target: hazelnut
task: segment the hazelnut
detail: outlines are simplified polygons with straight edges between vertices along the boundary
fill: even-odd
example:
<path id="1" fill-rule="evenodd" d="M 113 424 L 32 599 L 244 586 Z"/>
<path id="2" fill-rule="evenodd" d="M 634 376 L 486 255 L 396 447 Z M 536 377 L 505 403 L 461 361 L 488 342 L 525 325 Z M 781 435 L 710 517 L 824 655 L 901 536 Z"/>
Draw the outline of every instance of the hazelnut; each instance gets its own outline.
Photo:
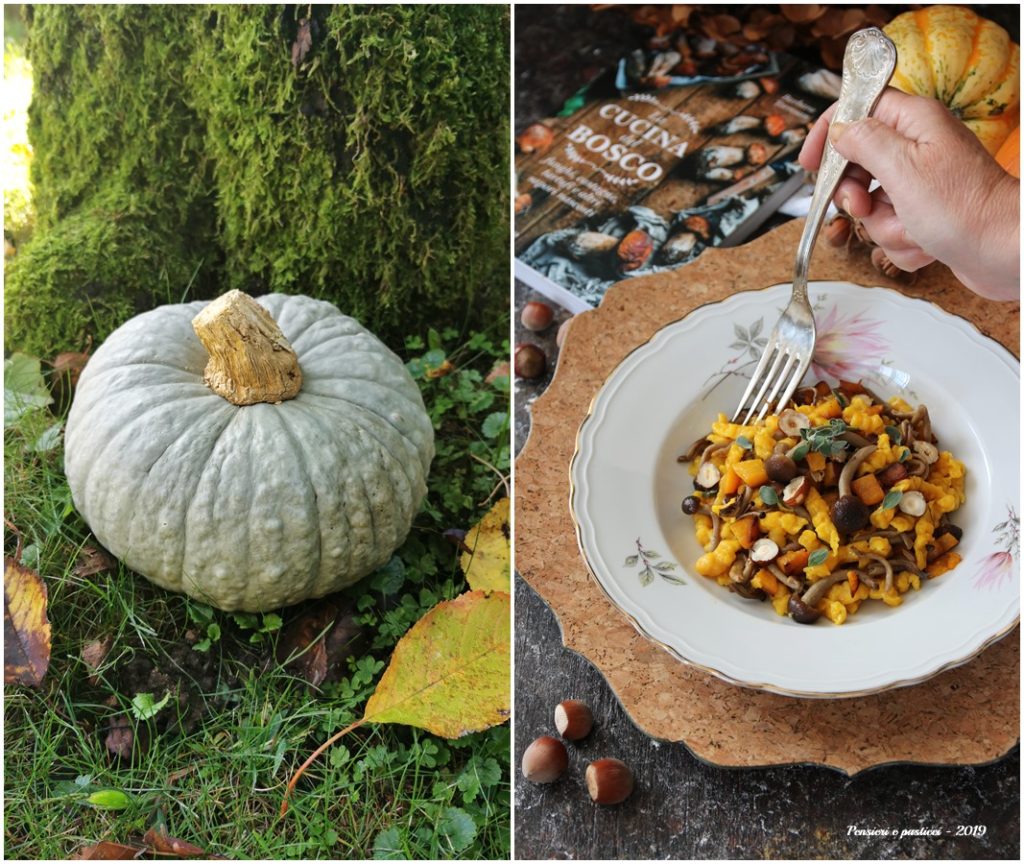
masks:
<path id="1" fill-rule="evenodd" d="M 804 414 L 793 409 L 786 409 L 779 414 L 778 428 L 787 436 L 799 436 L 802 429 L 810 428 L 810 419 Z"/>
<path id="2" fill-rule="evenodd" d="M 919 517 L 923 515 L 927 508 L 927 504 L 926 500 L 921 492 L 914 490 L 904 492 L 899 502 L 898 507 L 901 512 L 914 517 Z"/>
<path id="3" fill-rule="evenodd" d="M 705 462 L 698 470 L 694 481 L 696 488 L 706 491 L 710 490 L 716 487 L 721 479 L 721 471 L 711 462 Z"/>
<path id="4" fill-rule="evenodd" d="M 515 374 L 520 378 L 535 379 L 544 375 L 547 365 L 546 356 L 541 348 L 531 343 L 522 343 L 516 346 L 514 357 Z"/>
<path id="5" fill-rule="evenodd" d="M 781 496 L 784 504 L 790 507 L 794 507 L 803 503 L 810 490 L 812 484 L 810 478 L 806 476 L 797 476 L 792 479 L 784 488 Z"/>
<path id="6" fill-rule="evenodd" d="M 527 192 L 516 196 L 514 204 L 514 211 L 517 216 L 527 211 L 533 203 L 531 194 Z"/>
<path id="7" fill-rule="evenodd" d="M 768 538 L 761 538 L 756 541 L 751 548 L 750 555 L 751 560 L 758 563 L 767 563 L 773 561 L 778 556 L 780 551 L 778 545 L 772 540 Z"/>
<path id="8" fill-rule="evenodd" d="M 545 303 L 537 301 L 532 301 L 525 304 L 521 314 L 521 322 L 523 326 L 532 331 L 537 332 L 543 331 L 551 325 L 554 315 L 552 307 Z"/>
<path id="9" fill-rule="evenodd" d="M 566 318 L 559 326 L 556 336 L 556 347 L 560 349 L 562 348 L 568 333 L 569 327 L 573 319 L 571 318 Z"/>
<path id="10" fill-rule="evenodd" d="M 532 742 L 523 753 L 521 767 L 523 776 L 531 782 L 541 784 L 554 782 L 562 776 L 568 767 L 568 754 L 563 743 L 552 736 L 541 736 Z"/>
<path id="11" fill-rule="evenodd" d="M 630 795 L 633 789 L 633 776 L 627 765 L 619 760 L 611 758 L 603 758 L 590 763 L 585 772 L 586 783 L 590 796 L 595 803 L 609 805 L 621 803 Z"/>
<path id="12" fill-rule="evenodd" d="M 852 225 L 851 220 L 842 215 L 838 215 L 831 220 L 824 226 L 823 233 L 826 240 L 831 247 L 841 247 L 846 245 L 850 240 L 852 233 Z"/>
<path id="13" fill-rule="evenodd" d="M 593 714 L 586 704 L 578 700 L 564 700 L 556 706 L 554 714 L 555 725 L 560 735 L 568 740 L 580 740 L 588 735 L 593 725 Z"/>

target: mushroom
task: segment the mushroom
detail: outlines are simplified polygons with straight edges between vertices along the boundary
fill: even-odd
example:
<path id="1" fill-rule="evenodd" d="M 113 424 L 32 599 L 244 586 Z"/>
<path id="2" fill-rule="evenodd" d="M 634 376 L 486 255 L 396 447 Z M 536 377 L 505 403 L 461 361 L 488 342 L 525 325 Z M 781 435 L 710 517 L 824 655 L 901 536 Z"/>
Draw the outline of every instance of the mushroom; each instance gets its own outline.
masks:
<path id="1" fill-rule="evenodd" d="M 700 512 L 705 512 L 710 513 L 710 511 L 704 503 L 703 499 L 695 495 L 690 495 L 683 499 L 681 506 L 682 511 L 688 515 L 695 515 Z"/>
<path id="2" fill-rule="evenodd" d="M 742 493 L 726 507 L 721 508 L 719 512 L 722 516 L 726 516 L 734 520 L 739 519 L 749 508 L 753 495 L 754 490 L 750 487 L 745 486 Z"/>
<path id="3" fill-rule="evenodd" d="M 803 580 L 787 574 L 775 563 L 773 562 L 767 565 L 767 569 L 776 577 L 776 579 L 784 584 L 793 591 L 799 591 L 803 586 Z"/>
<path id="4" fill-rule="evenodd" d="M 919 477 L 926 477 L 930 470 L 928 464 L 922 459 L 916 456 L 912 456 L 903 463 L 908 476 Z"/>
<path id="5" fill-rule="evenodd" d="M 838 530 L 847 534 L 864 528 L 869 522 L 870 514 L 866 505 L 858 498 L 851 494 L 851 482 L 856 471 L 866 458 L 877 450 L 877 445 L 868 445 L 857 450 L 846 463 L 839 478 L 838 487 L 839 497 L 833 506 L 831 515 L 833 523 Z"/>
<path id="6" fill-rule="evenodd" d="M 810 607 L 814 607 L 820 600 L 824 598 L 826 592 L 834 585 L 847 580 L 846 571 L 833 572 L 813 583 L 801 597 L 802 602 Z"/>
<path id="7" fill-rule="evenodd" d="M 939 457 L 939 452 L 937 447 L 933 444 L 929 442 L 921 440 L 916 440 L 911 444 L 911 448 L 915 454 L 929 466 L 938 461 Z"/>
<path id="8" fill-rule="evenodd" d="M 797 475 L 798 469 L 794 460 L 788 455 L 776 453 L 769 457 L 765 462 L 765 470 L 769 479 L 775 482 L 786 484 L 790 482 Z"/>
<path id="9" fill-rule="evenodd" d="M 746 583 L 750 581 L 753 573 L 753 562 L 748 556 L 738 556 L 729 571 L 729 577 L 733 583 Z"/>
<path id="10" fill-rule="evenodd" d="M 893 588 L 894 574 L 893 569 L 889 561 L 882 556 L 874 553 L 867 553 L 864 557 L 868 559 L 879 563 L 883 566 L 883 570 L 885 574 L 885 589 L 886 593 L 890 592 Z"/>
<path id="11" fill-rule="evenodd" d="M 870 445 L 871 442 L 865 437 L 854 431 L 850 430 L 847 430 L 836 436 L 837 438 L 848 442 L 859 449 Z"/>
<path id="12" fill-rule="evenodd" d="M 793 620 L 798 623 L 803 624 L 814 624 L 820 616 L 820 612 L 804 603 L 798 594 L 792 594 L 788 601 L 788 610 Z"/>
<path id="13" fill-rule="evenodd" d="M 706 437 L 702 437 L 691 445 L 685 453 L 677 457 L 677 462 L 684 463 L 700 458 L 706 449 L 713 445 Z"/>
<path id="14" fill-rule="evenodd" d="M 722 521 L 718 514 L 713 511 L 711 512 L 712 526 L 712 535 L 710 549 L 713 550 L 719 545 L 721 538 Z"/>

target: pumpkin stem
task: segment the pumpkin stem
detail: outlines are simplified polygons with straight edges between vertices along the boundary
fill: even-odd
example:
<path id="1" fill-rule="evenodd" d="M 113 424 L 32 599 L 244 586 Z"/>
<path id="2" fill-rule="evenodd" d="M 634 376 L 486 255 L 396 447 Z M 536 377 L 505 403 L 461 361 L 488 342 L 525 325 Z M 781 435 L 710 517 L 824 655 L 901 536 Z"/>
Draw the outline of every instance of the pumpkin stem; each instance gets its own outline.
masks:
<path id="1" fill-rule="evenodd" d="M 192 321 L 193 329 L 210 355 L 204 374 L 204 381 L 211 390 L 236 405 L 248 405 L 262 402 L 278 403 L 295 397 L 301 388 L 302 375 L 296 354 L 270 314 L 250 296 L 233 289 L 211 302 Z"/>

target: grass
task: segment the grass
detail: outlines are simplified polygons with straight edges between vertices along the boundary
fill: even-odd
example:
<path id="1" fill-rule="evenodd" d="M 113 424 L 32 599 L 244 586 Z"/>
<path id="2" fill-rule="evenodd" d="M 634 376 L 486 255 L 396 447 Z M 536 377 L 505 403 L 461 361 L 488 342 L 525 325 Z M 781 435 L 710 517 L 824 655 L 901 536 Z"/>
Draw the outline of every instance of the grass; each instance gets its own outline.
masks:
<path id="1" fill-rule="evenodd" d="M 495 859 L 509 857 L 510 751 L 508 725 L 449 741 L 409 727 L 383 725 L 360 728 L 328 752 L 302 779 L 285 818 L 277 816 L 286 782 L 311 749 L 359 715 L 400 636 L 431 606 L 466 590 L 454 547 L 442 537 L 445 528 L 469 528 L 486 510 L 499 478 L 509 467 L 508 377 L 484 382 L 494 360 L 508 358 L 508 343 L 478 333 L 453 350 L 458 334 L 433 332 L 407 341 L 408 367 L 420 384 L 438 433 L 428 501 L 409 538 L 388 567 L 343 593 L 364 633 L 364 649 L 348 658 L 344 678 L 314 690 L 274 659 L 279 631 L 270 623 L 254 645 L 252 624 L 215 611 L 216 637 L 205 652 L 195 650 L 208 614 L 203 606 L 153 586 L 117 564 L 111 572 L 85 576 L 75 570 L 82 548 L 96 543 L 74 510 L 62 469 L 62 446 L 36 453 L 30 448 L 56 419 L 45 409 L 28 414 L 5 432 L 5 515 L 20 534 L 22 562 L 38 571 L 48 586 L 53 658 L 40 690 L 14 686 L 5 688 L 5 858 L 64 859 L 97 840 L 136 842 L 155 821 L 165 819 L 168 833 L 218 855 L 259 859 L 386 857 Z M 129 757 L 115 757 L 104 746 L 110 723 L 115 717 L 128 724 L 137 741 Z M 81 652 L 88 643 L 108 637 L 112 646 L 92 682 Z M 120 790 L 130 797 L 126 809 L 116 810 L 89 805 L 86 798 L 97 790 Z M 155 716 L 142 720 L 131 702 L 144 691 L 158 704 L 168 692 L 172 697 Z M 4 554 L 12 555 L 19 537 L 8 531 Z M 447 359 L 455 371 L 434 377 Z M 296 610 L 281 612 L 286 624 Z"/>

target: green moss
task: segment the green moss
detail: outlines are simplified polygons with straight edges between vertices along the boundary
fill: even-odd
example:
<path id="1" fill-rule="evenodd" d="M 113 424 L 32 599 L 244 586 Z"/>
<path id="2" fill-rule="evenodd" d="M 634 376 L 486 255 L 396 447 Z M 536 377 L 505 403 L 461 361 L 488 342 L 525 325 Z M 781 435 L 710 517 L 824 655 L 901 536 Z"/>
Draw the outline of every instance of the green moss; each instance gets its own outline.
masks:
<path id="1" fill-rule="evenodd" d="M 25 300 L 29 285 L 52 296 L 32 300 L 31 309 L 55 307 L 82 282 L 99 285 L 84 262 L 49 267 L 45 274 L 26 274 L 27 261 L 43 263 L 35 244 L 64 262 L 82 252 L 83 241 L 68 249 L 69 238 L 98 237 L 102 228 L 85 229 L 96 189 L 118 189 L 173 262 L 205 260 L 194 290 L 199 297 L 231 288 L 304 293 L 330 300 L 397 346 L 405 333 L 439 325 L 467 327 L 508 314 L 508 10 L 497 6 L 35 6 L 29 45 L 37 90 L 30 114 L 39 226 L 35 242 L 22 251 L 10 285 Z M 9 335 L 41 344 L 49 323 L 26 318 L 30 305 L 8 306 Z M 116 276 L 109 314 L 125 314 L 150 300 L 152 292 L 133 295 L 139 283 Z M 297 69 L 291 59 L 299 19 L 313 9 L 312 45 Z M 56 333 L 89 326 L 89 310 L 79 310 Z M 164 274 L 171 280 L 187 269 L 173 265 Z M 64 219 L 77 219 L 74 231 L 63 228 Z"/>
<path id="2" fill-rule="evenodd" d="M 181 236 L 156 229 L 152 213 L 143 210 L 127 195 L 108 191 L 90 198 L 90 203 L 60 219 L 50 230 L 40 232 L 9 262 L 5 283 L 5 335 L 7 344 L 46 358 L 62 350 L 81 350 L 90 338 L 97 343 L 119 325 L 137 313 L 166 302 L 180 302 L 192 283 L 202 260 L 183 246 Z"/>

